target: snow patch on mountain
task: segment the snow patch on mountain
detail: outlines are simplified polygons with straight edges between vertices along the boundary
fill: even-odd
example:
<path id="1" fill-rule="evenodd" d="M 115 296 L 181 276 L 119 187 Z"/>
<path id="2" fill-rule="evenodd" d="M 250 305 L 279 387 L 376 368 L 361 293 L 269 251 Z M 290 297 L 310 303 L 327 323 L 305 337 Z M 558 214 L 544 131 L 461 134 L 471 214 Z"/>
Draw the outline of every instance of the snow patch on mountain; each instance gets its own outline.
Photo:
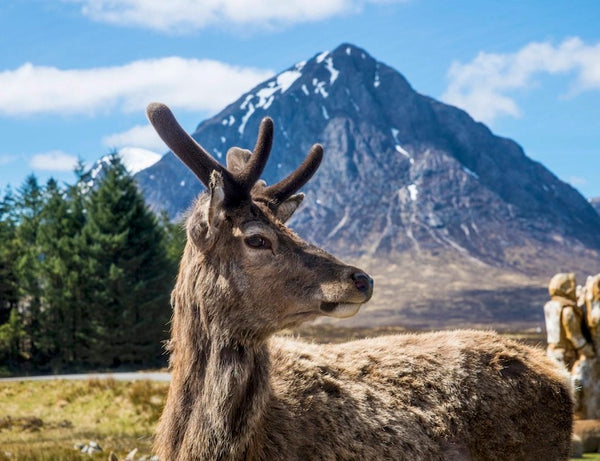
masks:
<path id="1" fill-rule="evenodd" d="M 410 198 L 412 201 L 416 201 L 418 196 L 418 192 L 419 192 L 416 184 L 412 183 L 414 184 L 411 184 L 407 187 L 409 192 Z"/>
<path id="2" fill-rule="evenodd" d="M 474 172 L 468 168 L 463 166 L 462 169 L 468 174 L 476 179 L 479 179 L 479 176 Z"/>
<path id="3" fill-rule="evenodd" d="M 288 70 L 281 73 L 272 80 L 268 81 L 265 86 L 257 90 L 255 94 L 248 94 L 240 106 L 240 109 L 247 111 L 242 117 L 242 121 L 238 129 L 239 134 L 243 134 L 247 122 L 251 115 L 259 108 L 264 110 L 268 110 L 275 99 L 277 93 L 282 94 L 286 92 L 293 84 L 297 80 L 303 75 L 301 71 L 306 62 L 301 62 L 296 64 L 294 69 Z M 231 120 L 232 116 L 229 121 L 222 121 L 223 125 L 232 125 L 235 119 Z M 254 98 L 259 100 L 253 102 Z"/>
<path id="4" fill-rule="evenodd" d="M 314 87 L 315 87 L 315 91 L 314 89 L 315 94 L 321 94 L 322 98 L 327 98 L 329 95 L 327 91 L 325 90 L 325 86 L 326 82 L 322 81 L 317 80 L 319 79 L 314 78 L 312 82 Z"/>
<path id="5" fill-rule="evenodd" d="M 320 64 L 321 63 L 322 63 L 329 54 L 331 52 L 327 51 L 325 51 L 321 53 L 316 57 L 316 62 Z"/>
<path id="6" fill-rule="evenodd" d="M 326 69 L 330 72 L 330 85 L 333 85 L 339 75 L 339 71 L 333 66 L 333 59 L 330 57 L 325 60 L 326 65 Z"/>
<path id="7" fill-rule="evenodd" d="M 246 105 L 248 108 L 245 114 L 243 115 L 240 126 L 239 125 L 238 132 L 242 135 L 243 135 L 246 124 L 251 115 L 255 112 L 255 108 L 254 106 L 250 101 L 253 97 L 253 95 L 249 95 L 241 106 L 240 108 L 242 109 L 246 109 Z"/>
<path id="8" fill-rule="evenodd" d="M 235 117 L 232 115 L 229 116 L 229 117 L 222 120 L 222 125 L 227 126 L 232 126 L 235 122 Z"/>

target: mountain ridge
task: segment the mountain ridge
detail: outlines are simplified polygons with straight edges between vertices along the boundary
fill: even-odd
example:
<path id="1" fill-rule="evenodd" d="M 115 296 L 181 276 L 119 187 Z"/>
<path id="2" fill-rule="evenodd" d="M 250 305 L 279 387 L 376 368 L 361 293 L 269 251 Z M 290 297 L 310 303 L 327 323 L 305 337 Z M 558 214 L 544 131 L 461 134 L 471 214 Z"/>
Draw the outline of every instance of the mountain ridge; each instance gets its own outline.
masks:
<path id="1" fill-rule="evenodd" d="M 270 184 L 280 179 L 296 167 L 314 142 L 322 142 L 326 153 L 320 169 L 304 189 L 308 197 L 290 224 L 300 235 L 344 257 L 365 259 L 373 263 L 397 264 L 399 260 L 410 261 L 417 267 L 436 267 L 435 261 L 457 262 L 471 269 L 483 268 L 533 276 L 537 284 L 550 275 L 547 269 L 591 270 L 600 249 L 600 217 L 587 200 L 544 167 L 528 158 L 517 142 L 494 135 L 486 126 L 473 120 L 466 112 L 417 93 L 401 74 L 354 45 L 343 44 L 330 52 L 323 52 L 294 65 L 250 90 L 216 115 L 200 123 L 192 136 L 222 163 L 229 146 L 253 147 L 261 117 L 269 115 L 275 120 L 275 137 L 271 157 L 262 177 Z M 197 179 L 170 153 L 155 165 L 135 175 L 149 202 L 156 208 L 166 207 L 172 217 L 184 210 L 202 188 Z"/>

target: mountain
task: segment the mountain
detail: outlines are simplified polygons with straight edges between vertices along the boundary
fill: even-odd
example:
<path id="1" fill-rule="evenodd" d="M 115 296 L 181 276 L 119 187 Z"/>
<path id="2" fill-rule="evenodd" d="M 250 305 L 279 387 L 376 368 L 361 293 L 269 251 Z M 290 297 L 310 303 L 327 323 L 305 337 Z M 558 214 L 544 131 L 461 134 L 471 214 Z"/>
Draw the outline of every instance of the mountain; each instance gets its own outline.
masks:
<path id="1" fill-rule="evenodd" d="M 599 214 L 600 214 L 600 197 L 598 197 L 590 199 L 590 203 Z"/>
<path id="2" fill-rule="evenodd" d="M 199 124 L 192 136 L 222 162 L 229 146 L 253 148 L 260 119 L 269 114 L 275 121 L 275 138 L 271 156 L 263 175 L 268 184 L 280 179 L 300 163 L 314 142 L 322 143 L 326 152 L 321 168 L 305 188 L 307 199 L 290 224 L 300 235 L 343 257 L 361 260 L 380 275 L 382 299 L 376 301 L 371 321 L 381 312 L 405 322 L 437 314 L 441 305 L 446 311 L 485 320 L 486 300 L 507 289 L 508 298 L 526 305 L 525 313 L 514 305 L 514 321 L 540 322 L 540 310 L 534 299 L 545 297 L 541 285 L 556 271 L 571 270 L 592 272 L 600 250 L 600 215 L 575 189 L 560 180 L 539 163 L 532 161 L 514 141 L 494 135 L 485 125 L 475 122 L 466 112 L 417 93 L 399 72 L 371 57 L 365 50 L 345 43 L 333 51 L 321 53 L 286 70 L 249 91 L 217 115 Z M 185 210 L 203 186 L 170 152 L 154 165 L 135 176 L 152 207 L 165 209 L 173 217 Z M 506 318 L 509 301 L 496 300 L 489 318 Z M 407 300 L 398 300 L 398 293 L 409 295 Z"/>

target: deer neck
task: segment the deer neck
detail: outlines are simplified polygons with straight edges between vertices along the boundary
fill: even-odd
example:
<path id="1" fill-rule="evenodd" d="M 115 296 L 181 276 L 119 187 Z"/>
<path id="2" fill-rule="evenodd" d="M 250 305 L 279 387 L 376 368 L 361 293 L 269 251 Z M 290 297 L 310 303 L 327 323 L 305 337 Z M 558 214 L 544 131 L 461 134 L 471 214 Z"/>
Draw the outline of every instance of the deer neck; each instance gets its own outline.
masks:
<path id="1" fill-rule="evenodd" d="M 227 460 L 246 459 L 249 445 L 261 437 L 265 413 L 271 394 L 269 375 L 270 366 L 267 342 L 252 342 L 245 338 L 239 338 L 223 328 L 215 321 L 206 323 L 201 313 L 209 306 L 188 306 L 184 310 L 175 304 L 175 313 L 173 321 L 172 381 L 168 399 L 157 435 L 157 446 L 168 445 L 169 449 L 159 453 L 164 459 L 196 459 Z M 161 435 L 161 431 L 167 431 L 170 435 Z"/>
<path id="2" fill-rule="evenodd" d="M 216 341 L 210 343 L 202 388 L 198 390 L 198 405 L 194 408 L 190 419 L 193 423 L 187 429 L 187 435 L 192 438 L 191 442 L 195 445 L 198 434 L 203 434 L 204 443 L 202 447 L 205 459 L 246 459 L 245 455 L 251 442 L 259 437 L 263 427 L 265 409 L 270 397 L 269 374 L 269 359 L 266 346 L 252 347 L 235 342 L 222 343 Z"/>

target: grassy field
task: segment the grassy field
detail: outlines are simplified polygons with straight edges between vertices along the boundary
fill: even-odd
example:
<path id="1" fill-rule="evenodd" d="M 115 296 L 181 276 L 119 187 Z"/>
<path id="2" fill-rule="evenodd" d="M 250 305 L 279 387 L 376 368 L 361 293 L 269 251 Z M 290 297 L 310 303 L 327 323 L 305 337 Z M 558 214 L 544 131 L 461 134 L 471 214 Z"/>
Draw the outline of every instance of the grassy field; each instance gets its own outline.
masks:
<path id="1" fill-rule="evenodd" d="M 112 450 L 121 460 L 134 448 L 138 449 L 137 456 L 150 455 L 153 432 L 165 400 L 168 383 L 161 383 L 145 381 L 121 382 L 110 378 L 101 380 L 73 381 L 58 380 L 35 382 L 9 382 L 0 384 L 0 460 L 30 460 L 34 461 L 107 459 Z M 74 444 L 96 441 L 104 452 L 92 456 L 76 452 Z"/>

